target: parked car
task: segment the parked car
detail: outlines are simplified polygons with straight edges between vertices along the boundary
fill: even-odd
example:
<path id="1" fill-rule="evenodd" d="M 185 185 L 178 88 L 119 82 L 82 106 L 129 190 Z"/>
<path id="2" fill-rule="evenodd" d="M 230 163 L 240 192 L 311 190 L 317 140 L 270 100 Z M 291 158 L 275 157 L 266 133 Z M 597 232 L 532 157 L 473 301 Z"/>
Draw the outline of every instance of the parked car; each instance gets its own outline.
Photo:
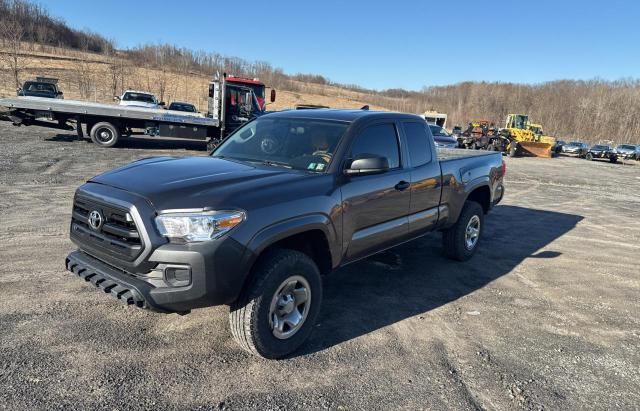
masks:
<path id="1" fill-rule="evenodd" d="M 579 157 L 583 157 L 587 154 L 589 147 L 586 143 L 579 142 L 575 141 L 562 145 L 562 153 L 567 154 L 576 155 Z"/>
<path id="2" fill-rule="evenodd" d="M 35 80 L 25 81 L 21 87 L 17 89 L 17 96 L 27 96 L 48 98 L 63 99 L 63 92 L 57 86 L 58 79 L 39 77 Z"/>
<path id="3" fill-rule="evenodd" d="M 457 139 L 448 133 L 443 127 L 433 124 L 429 124 L 429 127 L 434 139 L 436 146 L 440 148 L 458 148 L 458 143 Z"/>
<path id="4" fill-rule="evenodd" d="M 463 131 L 461 126 L 455 125 L 457 126 L 454 126 L 451 133 L 453 137 L 457 138 L 461 135 Z"/>
<path id="5" fill-rule="evenodd" d="M 618 156 L 618 158 L 640 160 L 640 145 L 625 144 L 621 144 L 616 147 L 615 151 Z"/>
<path id="6" fill-rule="evenodd" d="M 168 107 L 168 110 L 171 110 L 184 112 L 197 113 L 198 111 L 195 106 L 196 105 L 190 104 L 192 103 L 175 101 L 173 103 L 172 101 Z"/>
<path id="7" fill-rule="evenodd" d="M 142 91 L 131 90 L 127 90 L 120 96 L 113 97 L 115 98 L 113 99 L 123 106 L 130 106 L 159 109 L 166 105 L 164 102 L 158 102 L 156 96 L 151 93 Z"/>
<path id="8" fill-rule="evenodd" d="M 556 140 L 556 142 L 552 150 L 556 154 L 558 154 L 563 152 L 563 148 L 566 143 L 565 141 L 561 140 Z"/>
<path id="9" fill-rule="evenodd" d="M 363 110 L 287 110 L 262 116 L 243 125 L 206 156 L 145 158 L 92 178 L 75 192 L 69 235 L 78 248 L 66 257 L 66 269 L 126 304 L 163 312 L 186 313 L 195 308 L 230 304 L 230 330 L 235 340 L 248 352 L 268 358 L 280 358 L 296 350 L 312 332 L 322 299 L 322 276 L 342 266 L 434 231 L 441 231 L 445 255 L 461 262 L 472 258 L 482 240 L 486 214 L 503 198 L 505 166 L 501 153 L 437 150 L 429 128 L 421 117 L 415 115 Z"/>
<path id="10" fill-rule="evenodd" d="M 613 163 L 617 162 L 618 156 L 611 146 L 603 144 L 599 144 L 591 147 L 587 152 L 584 158 L 588 160 L 601 159 L 607 159 Z"/>

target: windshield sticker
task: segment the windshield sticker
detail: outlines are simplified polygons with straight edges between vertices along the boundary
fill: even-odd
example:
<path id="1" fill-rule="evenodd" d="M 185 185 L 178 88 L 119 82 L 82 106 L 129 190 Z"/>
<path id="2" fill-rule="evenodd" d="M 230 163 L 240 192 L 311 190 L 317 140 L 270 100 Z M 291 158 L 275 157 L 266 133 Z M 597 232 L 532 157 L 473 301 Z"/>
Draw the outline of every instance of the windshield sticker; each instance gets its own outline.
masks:
<path id="1" fill-rule="evenodd" d="M 306 167 L 310 170 L 314 170 L 316 166 L 316 163 L 310 163 L 308 167 Z"/>

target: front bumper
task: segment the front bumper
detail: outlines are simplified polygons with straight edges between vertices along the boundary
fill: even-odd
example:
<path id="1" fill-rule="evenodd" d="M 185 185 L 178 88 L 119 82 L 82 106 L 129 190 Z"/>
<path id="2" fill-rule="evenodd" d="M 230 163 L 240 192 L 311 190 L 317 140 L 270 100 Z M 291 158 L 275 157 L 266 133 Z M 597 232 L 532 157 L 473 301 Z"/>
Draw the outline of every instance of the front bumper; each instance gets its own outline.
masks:
<path id="1" fill-rule="evenodd" d="M 159 312 L 170 313 L 174 312 L 183 313 L 192 309 L 217 305 L 229 304 L 236 300 L 248 274 L 248 262 L 252 254 L 233 239 L 229 238 L 217 243 L 199 243 L 191 245 L 168 244 L 155 250 L 148 259 L 155 267 L 146 273 L 133 273 L 106 263 L 80 250 L 73 251 L 66 257 L 66 268 L 94 286 L 126 304 Z M 182 273 L 179 278 L 176 272 Z"/>
<path id="2" fill-rule="evenodd" d="M 78 246 L 78 250 L 70 253 L 66 260 L 66 268 L 103 291 L 128 304 L 161 312 L 185 312 L 195 308 L 217 305 L 229 304 L 236 300 L 249 273 L 253 254 L 230 235 L 214 240 L 197 243 L 175 244 L 160 236 L 154 226 L 155 211 L 148 201 L 134 194 L 109 186 L 87 183 L 79 189 L 74 200 L 73 218 L 70 227 L 70 238 Z M 106 225 L 97 232 L 82 230 L 86 216 L 77 214 L 78 199 L 82 201 L 88 210 L 99 210 L 108 222 L 118 214 L 129 213 L 134 222 L 140 241 L 134 254 L 118 252 L 121 241 L 116 241 L 118 236 L 104 234 Z M 123 235 L 130 236 L 131 231 L 125 231 Z"/>

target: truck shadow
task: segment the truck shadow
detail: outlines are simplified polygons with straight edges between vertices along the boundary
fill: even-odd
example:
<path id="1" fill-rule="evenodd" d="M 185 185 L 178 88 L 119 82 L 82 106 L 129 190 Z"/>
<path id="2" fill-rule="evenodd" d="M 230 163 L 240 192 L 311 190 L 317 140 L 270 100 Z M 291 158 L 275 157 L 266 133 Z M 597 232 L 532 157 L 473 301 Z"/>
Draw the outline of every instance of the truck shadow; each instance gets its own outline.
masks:
<path id="1" fill-rule="evenodd" d="M 200 151 L 205 152 L 207 148 L 207 143 L 203 141 L 179 139 L 173 139 L 157 137 L 148 137 L 135 135 L 130 137 L 122 138 L 115 146 L 109 149 L 140 149 L 161 150 L 178 149 Z M 72 134 L 58 134 L 46 139 L 46 141 L 72 143 L 92 143 L 86 136 L 81 142 L 75 132 Z"/>
<path id="2" fill-rule="evenodd" d="M 324 303 L 312 337 L 294 356 L 302 355 L 323 350 L 411 317 L 419 315 L 458 299 L 509 273 L 526 258 L 556 258 L 562 254 L 558 251 L 550 250 L 538 251 L 571 230 L 582 220 L 581 216 L 507 205 L 497 206 L 486 218 L 483 240 L 477 253 L 470 261 L 462 263 L 449 260 L 442 254 L 440 234 L 435 233 L 383 253 L 345 267 L 327 277 L 324 282 Z"/>

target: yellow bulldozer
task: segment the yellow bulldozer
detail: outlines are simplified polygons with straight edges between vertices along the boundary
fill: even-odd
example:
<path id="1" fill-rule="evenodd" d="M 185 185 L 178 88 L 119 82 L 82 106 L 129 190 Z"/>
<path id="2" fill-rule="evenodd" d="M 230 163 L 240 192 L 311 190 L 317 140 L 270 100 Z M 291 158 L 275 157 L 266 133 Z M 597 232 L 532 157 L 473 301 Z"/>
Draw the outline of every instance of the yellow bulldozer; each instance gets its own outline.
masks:
<path id="1" fill-rule="evenodd" d="M 508 114 L 504 128 L 500 130 L 500 137 L 502 138 L 501 147 L 509 156 L 529 156 L 551 158 L 556 144 L 556 138 L 544 135 L 544 133 L 541 125 L 529 122 L 529 116 L 522 114 Z"/>

